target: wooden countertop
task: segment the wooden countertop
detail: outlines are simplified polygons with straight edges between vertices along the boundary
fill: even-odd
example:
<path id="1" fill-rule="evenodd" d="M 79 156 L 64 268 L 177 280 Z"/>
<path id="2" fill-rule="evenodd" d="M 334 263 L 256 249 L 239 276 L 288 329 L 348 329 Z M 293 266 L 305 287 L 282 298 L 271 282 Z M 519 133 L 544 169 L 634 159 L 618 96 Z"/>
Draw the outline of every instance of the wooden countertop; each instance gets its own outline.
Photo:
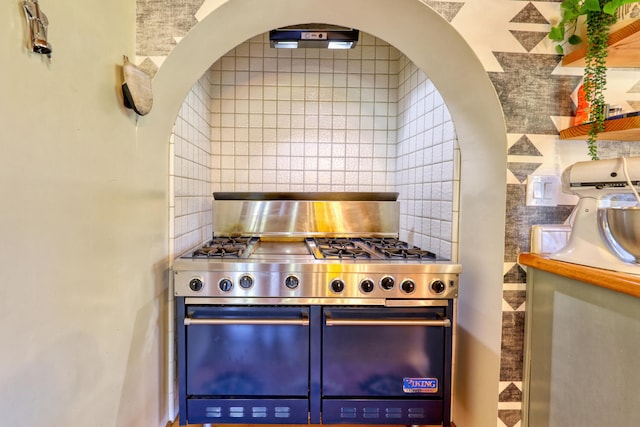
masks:
<path id="1" fill-rule="evenodd" d="M 523 253 L 519 255 L 518 262 L 522 265 L 545 271 L 579 281 L 636 297 L 640 299 L 640 276 L 585 266 L 554 260 L 542 255 L 527 253 Z"/>

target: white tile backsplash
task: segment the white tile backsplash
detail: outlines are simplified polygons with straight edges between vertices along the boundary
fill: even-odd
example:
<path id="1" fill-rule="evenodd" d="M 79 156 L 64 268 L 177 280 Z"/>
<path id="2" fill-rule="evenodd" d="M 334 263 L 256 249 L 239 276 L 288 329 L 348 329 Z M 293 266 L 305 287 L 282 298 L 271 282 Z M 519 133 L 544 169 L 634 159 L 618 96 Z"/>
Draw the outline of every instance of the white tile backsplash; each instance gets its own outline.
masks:
<path id="1" fill-rule="evenodd" d="M 430 80 L 396 49 L 368 34 L 362 33 L 358 47 L 347 52 L 312 49 L 276 50 L 269 47 L 268 34 L 257 36 L 240 45 L 216 62 L 191 90 L 177 118 L 173 138 L 173 171 L 172 240 L 176 254 L 208 238 L 211 232 L 211 191 L 399 191 L 401 206 L 401 238 L 445 257 L 456 258 L 458 180 L 455 167 L 459 155 L 454 126 L 440 95 Z"/>
<path id="2" fill-rule="evenodd" d="M 252 191 L 265 191 L 274 187 L 299 188 L 308 191 L 346 191 L 347 187 L 361 191 L 393 190 L 395 159 L 386 157 L 395 151 L 388 148 L 396 142 L 388 136 L 395 135 L 395 117 L 389 117 L 390 112 L 394 114 L 397 90 L 389 84 L 398 80 L 388 75 L 391 70 L 397 70 L 397 52 L 378 39 L 368 36 L 362 39 L 358 51 L 365 49 L 367 53 L 305 49 L 276 52 L 268 46 L 268 37 L 265 33 L 242 44 L 212 66 L 212 94 L 221 94 L 221 114 L 212 113 L 212 126 L 241 128 L 245 111 L 256 115 L 248 120 L 248 125 L 262 131 L 262 135 L 253 132 L 251 141 L 262 145 L 262 149 L 249 149 L 249 157 L 260 157 L 261 161 L 250 161 L 252 168 L 250 173 L 235 174 L 212 185 L 236 192 L 240 188 L 248 188 Z M 237 133 L 226 132 L 212 133 L 213 143 L 223 147 L 240 143 Z M 232 97 L 231 83 L 240 81 L 250 87 L 263 88 L 250 91 L 245 95 Z M 357 159 L 363 160 L 358 167 L 366 166 L 360 175 L 349 169 L 358 164 Z M 224 157 L 220 164 L 235 164 Z M 249 66 L 249 72 L 233 65 Z M 245 97 L 253 101 L 248 104 L 241 102 Z M 223 149 L 222 155 L 238 156 L 237 152 L 227 155 Z M 235 74 L 234 78 L 224 73 Z M 374 149 L 373 144 L 382 144 Z"/>
<path id="3" fill-rule="evenodd" d="M 214 96 L 215 88 L 210 84 L 213 73 L 209 72 L 199 79 L 188 94 L 177 116 L 170 142 L 170 166 L 169 187 L 172 193 L 169 212 L 171 225 L 169 231 L 171 242 L 171 254 L 175 256 L 207 239 L 211 233 L 211 184 L 213 177 L 212 168 L 219 165 L 212 150 L 212 134 L 220 134 L 212 129 L 211 120 L 216 115 L 215 110 L 225 108 Z M 218 144 L 216 153 L 220 153 Z"/>
<path id="4" fill-rule="evenodd" d="M 453 259 L 457 259 L 457 253 L 453 252 L 457 238 L 457 229 L 453 229 L 457 221 L 457 212 L 452 209 L 458 204 L 454 202 L 457 177 L 454 161 L 457 144 L 454 126 L 448 111 L 441 97 L 427 76 L 405 57 L 400 57 L 398 62 L 399 72 L 398 90 L 396 188 L 400 192 L 400 201 L 407 200 L 401 212 L 401 237 L 416 245 L 432 251 L 441 256 Z"/>

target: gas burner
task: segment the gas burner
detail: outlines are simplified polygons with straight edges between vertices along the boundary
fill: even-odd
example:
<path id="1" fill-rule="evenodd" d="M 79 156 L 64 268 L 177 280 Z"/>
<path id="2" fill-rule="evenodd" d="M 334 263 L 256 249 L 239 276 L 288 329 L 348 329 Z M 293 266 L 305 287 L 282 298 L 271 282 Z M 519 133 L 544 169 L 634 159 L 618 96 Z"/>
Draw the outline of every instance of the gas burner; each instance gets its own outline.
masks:
<path id="1" fill-rule="evenodd" d="M 328 248 L 351 249 L 355 249 L 356 246 L 353 240 L 349 238 L 315 238 L 314 240 L 317 246 L 321 248 Z"/>
<path id="2" fill-rule="evenodd" d="M 422 250 L 418 248 L 398 248 L 390 247 L 388 248 L 382 248 L 378 249 L 387 257 L 392 258 L 420 259 L 426 258 L 430 258 L 435 259 L 436 255 L 431 252 L 426 250 Z"/>
<path id="3" fill-rule="evenodd" d="M 399 241 L 398 239 L 394 238 L 376 238 L 370 237 L 372 238 L 363 238 L 362 240 L 369 246 L 375 247 L 378 246 L 385 246 L 396 245 Z"/>
<path id="4" fill-rule="evenodd" d="M 231 245 L 225 245 L 213 244 L 215 245 L 208 246 L 194 250 L 193 257 L 221 258 L 228 257 L 233 257 L 238 258 L 243 252 L 245 246 Z"/>
<path id="5" fill-rule="evenodd" d="M 203 246 L 195 250 L 192 254 L 192 258 L 241 258 L 245 254 L 247 249 L 252 242 L 254 242 L 255 238 L 247 237 L 213 236 L 212 239 Z"/>
<path id="6" fill-rule="evenodd" d="M 424 259 L 426 258 L 435 259 L 436 255 L 429 251 L 420 249 L 419 247 L 413 246 L 406 242 L 395 238 L 364 238 L 363 241 L 367 246 L 378 252 L 382 253 L 385 257 L 393 259 L 401 258 L 406 259 Z"/>
<path id="7" fill-rule="evenodd" d="M 326 259 L 339 258 L 339 259 L 346 258 L 351 258 L 355 259 L 360 258 L 370 258 L 370 254 L 364 250 L 353 247 L 354 248 L 320 247 L 320 251 Z"/>
<path id="8" fill-rule="evenodd" d="M 350 238 L 315 238 L 313 240 L 321 255 L 326 259 L 336 259 L 351 258 L 355 259 L 362 258 L 369 258 L 371 257 L 368 251 L 358 246 L 355 240 Z"/>
<path id="9" fill-rule="evenodd" d="M 386 248 L 393 248 L 414 249 L 418 249 L 414 247 L 403 241 L 396 238 L 364 238 L 363 240 L 365 244 L 372 248 L 380 250 Z"/>
<path id="10" fill-rule="evenodd" d="M 219 236 L 215 237 L 215 235 L 209 243 L 209 245 L 223 245 L 242 246 L 246 246 L 252 238 L 248 237 L 241 237 Z"/>

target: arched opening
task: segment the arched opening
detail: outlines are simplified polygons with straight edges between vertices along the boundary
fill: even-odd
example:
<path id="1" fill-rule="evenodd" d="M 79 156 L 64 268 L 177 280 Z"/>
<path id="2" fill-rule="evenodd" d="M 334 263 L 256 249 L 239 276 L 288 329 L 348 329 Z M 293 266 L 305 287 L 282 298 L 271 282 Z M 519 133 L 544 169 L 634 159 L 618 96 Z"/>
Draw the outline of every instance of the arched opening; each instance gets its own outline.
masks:
<path id="1" fill-rule="evenodd" d="M 461 151 L 460 172 L 459 260 L 463 266 L 458 304 L 457 357 L 454 365 L 455 373 L 453 418 L 460 425 L 486 425 L 496 422 L 497 414 L 501 324 L 501 307 L 506 171 L 506 134 L 500 105 L 491 82 L 476 56 L 459 34 L 438 14 L 418 0 L 378 0 L 373 6 L 371 0 L 354 0 L 346 4 L 338 0 L 315 0 L 302 3 L 294 0 L 265 1 L 255 0 L 229 0 L 212 6 L 208 13 L 176 47 L 161 66 L 154 80 L 154 111 L 138 123 L 138 144 L 167 144 L 174 120 L 185 96 L 195 82 L 209 66 L 228 51 L 251 37 L 274 28 L 304 22 L 327 22 L 356 28 L 384 39 L 399 49 L 429 76 L 446 102 L 455 126 Z"/>

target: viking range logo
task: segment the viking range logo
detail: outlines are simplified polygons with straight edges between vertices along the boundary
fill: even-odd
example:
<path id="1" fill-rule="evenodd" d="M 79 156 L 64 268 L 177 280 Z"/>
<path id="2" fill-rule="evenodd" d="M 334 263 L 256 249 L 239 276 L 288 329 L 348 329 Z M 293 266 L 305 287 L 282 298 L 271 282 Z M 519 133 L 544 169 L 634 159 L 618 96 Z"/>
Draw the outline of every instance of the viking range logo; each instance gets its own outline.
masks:
<path id="1" fill-rule="evenodd" d="M 403 378 L 403 391 L 406 393 L 438 393 L 438 378 Z"/>

